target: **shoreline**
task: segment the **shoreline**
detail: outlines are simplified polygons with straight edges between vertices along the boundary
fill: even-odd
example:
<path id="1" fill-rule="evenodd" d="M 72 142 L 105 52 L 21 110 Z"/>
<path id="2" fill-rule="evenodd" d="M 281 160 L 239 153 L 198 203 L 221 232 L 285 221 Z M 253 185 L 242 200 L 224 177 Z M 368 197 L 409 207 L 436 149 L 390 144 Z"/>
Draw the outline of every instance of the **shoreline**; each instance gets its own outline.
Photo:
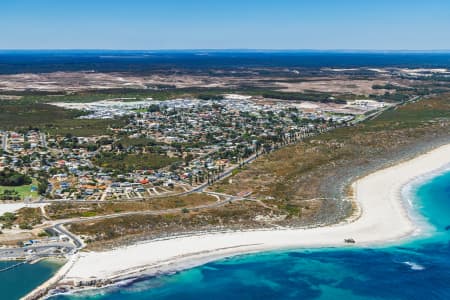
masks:
<path id="1" fill-rule="evenodd" d="M 423 234 L 423 230 L 411 215 L 406 205 L 403 191 L 405 187 L 413 182 L 437 173 L 450 165 L 450 143 L 413 158 L 374 172 L 355 181 L 352 185 L 359 213 L 335 225 L 321 227 L 294 229 L 258 230 L 235 232 L 209 233 L 175 237 L 167 239 L 150 241 L 102 252 L 80 252 L 60 281 L 58 286 L 71 286 L 74 291 L 87 290 L 140 280 L 144 277 L 149 277 L 176 272 L 228 257 L 254 253 L 305 248 L 318 248 L 376 246 L 394 244 L 409 238 Z M 357 241 L 354 246 L 343 242 L 347 238 L 352 238 Z"/>

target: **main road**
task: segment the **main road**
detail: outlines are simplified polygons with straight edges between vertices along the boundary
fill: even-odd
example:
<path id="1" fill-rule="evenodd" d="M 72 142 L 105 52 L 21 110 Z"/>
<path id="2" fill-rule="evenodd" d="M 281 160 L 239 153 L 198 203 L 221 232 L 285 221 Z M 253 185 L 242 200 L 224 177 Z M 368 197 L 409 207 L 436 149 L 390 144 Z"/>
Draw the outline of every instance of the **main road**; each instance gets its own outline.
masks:
<path id="1" fill-rule="evenodd" d="M 8 139 L 7 134 L 5 131 L 2 137 L 2 147 L 3 151 L 7 152 L 7 147 Z"/>
<path id="2" fill-rule="evenodd" d="M 157 215 L 175 213 L 180 212 L 180 208 L 173 208 L 173 209 L 141 211 L 134 211 L 110 214 L 101 216 L 87 217 L 83 217 L 60 220 L 54 221 L 50 221 L 51 228 L 61 234 L 65 234 L 69 238 L 70 238 L 77 249 L 84 247 L 84 243 L 79 237 L 73 234 L 64 227 L 65 224 L 74 223 L 78 223 L 96 220 L 100 220 L 126 216 L 139 215 Z M 189 207 L 183 208 L 191 210 L 207 209 L 220 207 L 232 201 L 243 200 L 251 200 L 245 197 L 237 197 L 229 195 L 221 194 L 219 195 L 225 198 L 213 203 L 201 205 L 193 207 Z M 349 125 L 353 126 L 368 119 L 372 119 L 375 118 L 385 111 L 396 106 L 387 106 L 382 109 L 376 111 L 360 119 L 350 123 Z M 192 188 L 191 190 L 174 195 L 185 195 L 204 191 L 210 184 L 207 182 Z M 229 168 L 217 176 L 216 181 L 227 177 L 236 169 L 240 167 L 240 165 L 236 165 Z M 305 138 L 314 136 L 326 131 L 332 130 L 330 128 L 314 132 L 305 133 L 305 136 L 300 141 Z M 259 155 L 255 153 L 244 160 L 242 164 L 247 164 L 253 162 Z M 412 102 L 418 100 L 421 96 L 416 96 L 405 102 Z M 156 198 L 154 197 L 150 198 L 143 198 L 129 199 L 132 200 L 142 200 Z M 220 194 L 209 192 L 205 192 L 216 196 Z M 88 203 L 97 203 L 102 201 L 89 201 Z M 51 203 L 56 201 L 47 201 Z M 82 202 L 87 204 L 86 200 Z M 72 201 L 70 200 L 61 200 L 64 201 Z"/>

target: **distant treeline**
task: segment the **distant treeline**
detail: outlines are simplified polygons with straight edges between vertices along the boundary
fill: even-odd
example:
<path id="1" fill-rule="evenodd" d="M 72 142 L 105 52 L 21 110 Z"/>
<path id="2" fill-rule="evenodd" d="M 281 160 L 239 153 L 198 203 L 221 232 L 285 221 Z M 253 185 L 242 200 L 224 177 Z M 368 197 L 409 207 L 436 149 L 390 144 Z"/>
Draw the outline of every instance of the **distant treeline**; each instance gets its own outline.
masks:
<path id="1" fill-rule="evenodd" d="M 409 87 L 399 86 L 400 85 L 386 84 L 382 85 L 378 84 L 376 84 L 371 87 L 374 89 L 385 89 L 389 90 L 404 91 L 409 91 L 413 89 L 414 88 Z"/>
<path id="2" fill-rule="evenodd" d="M 409 94 L 418 95 L 422 96 L 432 94 L 439 94 L 444 93 L 449 91 L 448 87 L 444 85 L 440 85 L 436 84 L 427 86 L 402 86 L 390 84 L 379 85 L 377 84 L 372 86 L 373 89 L 395 90 L 397 93 L 385 93 L 382 97 L 392 100 L 399 100 L 401 101 L 407 98 Z M 371 96 L 375 98 L 379 98 L 380 96 Z"/>
<path id="3" fill-rule="evenodd" d="M 31 178 L 25 175 L 9 169 L 7 168 L 6 168 L 2 171 L 0 171 L 0 186 L 18 186 L 31 184 L 32 182 Z"/>
<path id="4" fill-rule="evenodd" d="M 261 95 L 265 98 L 268 98 L 286 100 L 292 100 L 307 101 L 327 103 L 333 102 L 334 103 L 346 103 L 347 100 L 334 98 L 331 94 L 325 93 L 307 93 L 285 92 L 280 92 L 274 91 L 272 92 L 266 92 Z"/>

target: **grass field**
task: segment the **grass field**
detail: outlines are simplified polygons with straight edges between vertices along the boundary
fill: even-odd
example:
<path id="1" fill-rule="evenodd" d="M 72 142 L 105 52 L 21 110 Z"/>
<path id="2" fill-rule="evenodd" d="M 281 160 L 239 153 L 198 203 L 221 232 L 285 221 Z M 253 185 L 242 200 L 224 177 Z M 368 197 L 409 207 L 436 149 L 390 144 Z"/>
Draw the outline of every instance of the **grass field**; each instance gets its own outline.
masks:
<path id="1" fill-rule="evenodd" d="M 0 194 L 1 194 L 6 190 L 12 190 L 17 192 L 22 200 L 28 197 L 34 198 L 38 197 L 38 195 L 37 191 L 31 191 L 31 187 L 33 186 L 37 187 L 37 183 L 35 182 L 33 182 L 33 183 L 29 185 L 25 185 L 16 187 L 6 186 L 0 186 Z"/>

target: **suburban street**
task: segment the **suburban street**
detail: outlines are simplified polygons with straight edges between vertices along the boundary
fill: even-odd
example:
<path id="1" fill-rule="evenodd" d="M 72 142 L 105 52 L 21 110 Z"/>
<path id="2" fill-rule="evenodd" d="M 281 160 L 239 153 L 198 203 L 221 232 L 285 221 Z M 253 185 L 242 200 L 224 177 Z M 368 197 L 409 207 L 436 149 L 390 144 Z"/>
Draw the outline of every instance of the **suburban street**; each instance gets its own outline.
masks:
<path id="1" fill-rule="evenodd" d="M 173 209 L 140 211 L 130 211 L 90 217 L 81 217 L 58 220 L 48 220 L 38 227 L 52 231 L 57 236 L 65 236 L 71 242 L 54 242 L 47 244 L 38 244 L 24 247 L 7 249 L 0 249 L 0 259 L 8 259 L 20 257 L 45 257 L 60 254 L 57 250 L 65 249 L 65 253 L 70 253 L 85 246 L 82 240 L 64 227 L 68 224 L 102 220 L 120 217 L 138 215 L 159 215 L 176 213 L 180 212 L 181 208 L 171 208 Z M 169 196 L 181 196 L 196 193 L 205 193 L 216 197 L 218 201 L 212 203 L 184 208 L 190 210 L 199 210 L 217 208 L 225 205 L 233 201 L 254 200 L 247 198 L 249 194 L 239 197 L 205 190 L 208 186 L 231 175 L 233 171 L 247 164 L 251 163 L 264 153 L 255 153 L 241 162 L 226 169 L 221 173 L 215 176 L 214 180 L 193 187 L 189 190 L 175 194 Z M 91 201 L 67 199 L 48 200 L 41 198 L 38 203 L 48 203 L 48 204 L 61 202 L 80 203 L 105 203 L 105 200 L 97 200 Z M 387 106 L 382 109 L 378 110 L 348 124 L 353 126 L 365 120 L 374 118 L 386 110 L 392 108 L 392 106 Z M 168 196 L 162 194 L 151 197 L 130 197 L 126 200 L 116 201 L 107 201 L 110 202 L 137 201 L 145 201 Z M 294 143 L 300 142 L 304 139 L 320 134 L 333 129 L 334 128 L 328 128 L 315 132 L 305 132 Z M 41 134 L 41 142 L 46 144 L 46 139 L 45 134 Z M 7 142 L 7 137 L 3 135 L 3 147 Z M 417 96 L 409 100 L 409 102 L 415 101 L 421 97 Z"/>
<path id="2" fill-rule="evenodd" d="M 8 138 L 6 134 L 5 133 L 2 137 L 2 149 L 3 151 L 7 151 L 7 148 Z"/>

